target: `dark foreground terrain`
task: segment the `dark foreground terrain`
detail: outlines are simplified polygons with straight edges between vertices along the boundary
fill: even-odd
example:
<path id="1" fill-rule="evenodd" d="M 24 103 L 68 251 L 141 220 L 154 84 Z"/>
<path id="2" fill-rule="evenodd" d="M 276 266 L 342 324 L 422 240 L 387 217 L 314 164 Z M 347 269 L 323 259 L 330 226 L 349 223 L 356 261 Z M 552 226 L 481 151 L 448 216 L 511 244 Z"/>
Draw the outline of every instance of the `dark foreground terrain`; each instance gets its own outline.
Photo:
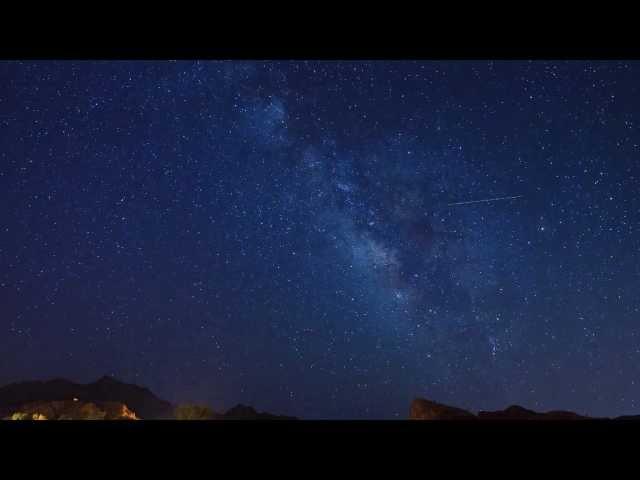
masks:
<path id="1" fill-rule="evenodd" d="M 56 459 L 67 458 L 72 451 L 74 458 L 102 459 L 105 454 L 110 458 L 155 459 L 173 458 L 226 463 L 235 458 L 239 465 L 263 465 L 255 460 L 261 458 L 282 463 L 283 459 L 302 459 L 309 465 L 323 464 L 329 457 L 350 460 L 360 458 L 371 464 L 397 456 L 408 465 L 476 465 L 468 460 L 473 456 L 494 463 L 516 458 L 525 460 L 559 458 L 570 459 L 601 458 L 604 450 L 611 450 L 618 457 L 632 458 L 640 428 L 640 417 L 620 417 L 616 419 L 595 419 L 568 412 L 536 412 L 515 406 L 500 411 L 475 413 L 423 399 L 413 400 L 407 418 L 424 421 L 298 421 L 294 418 L 261 413 L 251 407 L 239 405 L 222 414 L 217 413 L 205 420 L 167 422 L 162 420 L 179 417 L 171 413 L 174 406 L 158 398 L 149 390 L 106 377 L 92 384 L 82 385 L 62 380 L 13 384 L 0 388 L 0 405 L 4 418 L 61 420 L 92 419 L 101 421 L 0 421 L 0 438 L 8 439 L 12 452 L 32 452 L 37 444 L 39 459 L 43 448 Z M 110 421 L 139 419 L 148 421 Z"/>

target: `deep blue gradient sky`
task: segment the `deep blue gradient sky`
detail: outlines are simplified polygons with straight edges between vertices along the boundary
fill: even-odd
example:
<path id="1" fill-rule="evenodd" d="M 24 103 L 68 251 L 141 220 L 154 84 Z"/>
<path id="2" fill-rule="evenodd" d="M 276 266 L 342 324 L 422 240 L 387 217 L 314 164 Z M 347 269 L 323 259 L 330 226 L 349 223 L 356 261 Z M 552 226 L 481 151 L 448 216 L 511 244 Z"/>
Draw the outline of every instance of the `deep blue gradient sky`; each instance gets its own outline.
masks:
<path id="1" fill-rule="evenodd" d="M 172 402 L 203 401 L 220 411 L 240 402 L 265 410 L 308 418 L 405 418 L 412 398 L 420 396 L 474 410 L 503 408 L 512 403 L 539 410 L 566 409 L 593 415 L 640 413 L 640 62 L 445 61 L 304 62 L 184 61 L 0 62 L 0 383 L 57 376 L 88 382 L 106 374 L 143 385 Z M 508 196 L 515 199 L 458 205 L 452 203 Z"/>

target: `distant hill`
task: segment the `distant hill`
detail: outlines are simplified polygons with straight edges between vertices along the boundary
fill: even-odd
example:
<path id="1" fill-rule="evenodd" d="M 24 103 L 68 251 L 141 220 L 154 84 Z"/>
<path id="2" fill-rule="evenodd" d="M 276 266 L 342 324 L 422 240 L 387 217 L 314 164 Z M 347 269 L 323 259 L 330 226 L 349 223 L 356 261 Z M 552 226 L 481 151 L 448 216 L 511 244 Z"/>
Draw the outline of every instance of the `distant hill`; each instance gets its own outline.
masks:
<path id="1" fill-rule="evenodd" d="M 227 420 L 296 420 L 296 417 L 280 415 L 275 415 L 264 412 L 258 412 L 252 407 L 240 404 L 228 410 L 225 414 L 221 415 L 221 418 Z"/>
<path id="2" fill-rule="evenodd" d="M 478 412 L 478 417 L 481 419 L 496 420 L 580 420 L 589 419 L 593 417 L 584 416 L 568 411 L 560 411 L 538 412 L 526 409 L 517 405 L 513 405 L 503 410 L 495 411 L 482 411 Z"/>
<path id="3" fill-rule="evenodd" d="M 174 406 L 168 402 L 159 398 L 146 388 L 121 382 L 111 377 L 105 376 L 95 382 L 87 384 L 80 384 L 62 379 L 56 379 L 48 381 L 29 381 L 10 384 L 0 388 L 0 418 L 5 417 L 26 404 L 37 402 L 71 401 L 75 398 L 84 403 L 91 402 L 118 402 L 123 404 L 134 412 L 139 418 L 146 419 L 172 418 Z"/>
<path id="4" fill-rule="evenodd" d="M 488 420 L 492 421 L 513 420 L 579 420 L 598 419 L 595 417 L 590 417 L 581 415 L 568 411 L 560 411 L 538 412 L 521 407 L 517 405 L 513 405 L 503 410 L 493 411 L 481 411 L 476 414 L 469 411 L 458 408 L 445 405 L 422 398 L 415 398 L 411 405 L 409 415 L 409 419 L 414 420 Z M 618 419 L 630 420 L 634 418 L 632 415 L 627 417 L 618 417 Z M 640 420 L 640 416 L 634 417 Z"/>
<path id="5" fill-rule="evenodd" d="M 628 415 L 624 416 L 621 416 L 616 418 L 616 420 L 632 421 L 636 421 L 640 422 L 640 415 Z"/>

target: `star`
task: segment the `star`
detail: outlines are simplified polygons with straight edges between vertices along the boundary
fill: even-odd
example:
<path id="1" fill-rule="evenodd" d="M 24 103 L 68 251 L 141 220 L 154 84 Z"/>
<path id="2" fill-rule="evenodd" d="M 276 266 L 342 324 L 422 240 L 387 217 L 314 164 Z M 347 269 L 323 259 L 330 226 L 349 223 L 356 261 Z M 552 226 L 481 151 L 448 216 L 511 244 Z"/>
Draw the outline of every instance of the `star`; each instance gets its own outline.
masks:
<path id="1" fill-rule="evenodd" d="M 395 418 L 407 409 L 407 394 L 450 404 L 504 407 L 506 401 L 543 409 L 564 408 L 607 417 L 631 412 L 640 393 L 634 367 L 638 362 L 638 263 L 637 153 L 639 144 L 638 62 L 488 61 L 153 61 L 145 62 L 0 62 L 3 146 L 0 156 L 0 291 L 5 319 L 0 384 L 19 379 L 64 377 L 87 382 L 108 373 L 153 389 L 160 396 L 180 402 L 195 398 L 225 407 L 258 401 L 283 413 L 310 418 Z"/>

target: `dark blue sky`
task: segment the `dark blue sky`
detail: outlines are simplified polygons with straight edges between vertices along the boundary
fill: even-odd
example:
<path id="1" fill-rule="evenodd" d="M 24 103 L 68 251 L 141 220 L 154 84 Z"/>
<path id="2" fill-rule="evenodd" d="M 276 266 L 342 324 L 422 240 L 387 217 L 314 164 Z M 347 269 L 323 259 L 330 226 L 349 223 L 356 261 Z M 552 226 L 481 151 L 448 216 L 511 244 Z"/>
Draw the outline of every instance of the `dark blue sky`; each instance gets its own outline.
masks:
<path id="1" fill-rule="evenodd" d="M 640 62 L 449 61 L 301 62 L 188 61 L 0 62 L 0 382 L 56 377 L 89 382 L 106 373 L 148 387 L 167 400 L 207 402 L 219 411 L 242 401 L 263 410 L 309 418 L 405 418 L 412 398 L 420 396 L 474 410 L 503 408 L 514 402 L 533 409 L 568 409 L 592 415 L 617 415 L 640 412 L 640 233 L 640 96 Z M 515 196 L 519 198 L 459 205 L 451 203 Z"/>

